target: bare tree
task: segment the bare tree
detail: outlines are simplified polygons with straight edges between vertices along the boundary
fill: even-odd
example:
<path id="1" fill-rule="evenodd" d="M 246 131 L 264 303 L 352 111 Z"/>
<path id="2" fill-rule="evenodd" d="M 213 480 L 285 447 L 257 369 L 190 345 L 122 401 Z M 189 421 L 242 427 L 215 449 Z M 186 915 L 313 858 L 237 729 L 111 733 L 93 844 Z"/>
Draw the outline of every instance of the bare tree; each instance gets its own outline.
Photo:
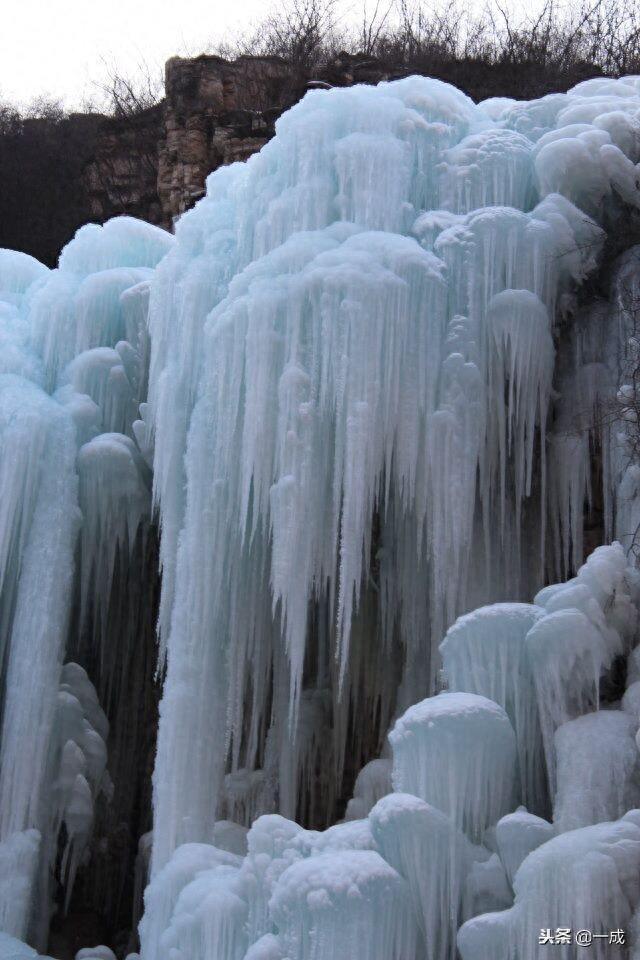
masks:
<path id="1" fill-rule="evenodd" d="M 385 35 L 384 31 L 394 8 L 393 0 L 385 4 L 382 0 L 376 0 L 370 13 L 366 1 L 363 7 L 358 50 L 366 56 L 372 56 L 376 54 L 382 39 Z"/>
<path id="2" fill-rule="evenodd" d="M 241 56 L 276 57 L 286 61 L 296 71 L 313 71 L 322 63 L 331 44 L 336 25 L 336 0 L 293 0 L 284 8 L 275 8 L 249 33 L 231 45 L 227 45 L 226 52 Z"/>
<path id="3" fill-rule="evenodd" d="M 164 82 L 163 73 L 160 68 L 151 66 L 147 61 L 141 60 L 133 73 L 127 74 L 118 69 L 115 65 L 103 60 L 105 79 L 94 84 L 104 102 L 108 113 L 120 119 L 137 115 L 158 105 L 164 96 Z"/>

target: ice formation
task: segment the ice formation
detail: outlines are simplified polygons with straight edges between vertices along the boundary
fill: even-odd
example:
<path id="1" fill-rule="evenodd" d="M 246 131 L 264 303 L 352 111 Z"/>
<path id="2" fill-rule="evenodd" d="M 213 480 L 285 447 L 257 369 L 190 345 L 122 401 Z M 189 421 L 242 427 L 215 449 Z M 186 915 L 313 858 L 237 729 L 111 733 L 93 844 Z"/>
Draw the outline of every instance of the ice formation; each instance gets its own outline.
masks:
<path id="1" fill-rule="evenodd" d="M 462 960 L 485 960 L 490 957 L 500 960 L 530 960 L 546 955 L 540 940 L 541 930 L 567 929 L 571 931 L 587 930 L 597 932 L 628 929 L 640 892 L 640 815 L 637 810 L 614 822 L 606 822 L 561 834 L 540 846 L 525 859 L 514 880 L 515 904 L 510 909 L 482 915 L 466 922 L 458 932 L 458 946 Z M 605 940 L 593 940 L 592 953 L 600 960 L 612 955 L 608 934 Z M 566 956 L 576 957 L 579 948 L 573 940 L 564 951 Z"/>
<path id="2" fill-rule="evenodd" d="M 534 809 L 543 808 L 546 795 L 540 726 L 535 696 L 534 676 L 536 665 L 528 656 L 525 641 L 530 629 L 545 612 L 541 607 L 529 604 L 502 603 L 480 608 L 459 618 L 449 630 L 440 646 L 444 671 L 451 689 L 469 691 L 486 697 L 502 706 L 512 723 L 516 738 L 520 787 L 523 801 Z"/>
<path id="3" fill-rule="evenodd" d="M 409 892 L 421 935 L 420 954 L 431 960 L 450 956 L 454 949 L 456 933 L 461 917 L 465 881 L 473 860 L 474 848 L 448 816 L 415 796 L 399 793 L 393 793 L 382 799 L 372 811 L 369 818 L 374 839 L 382 855 L 407 881 Z"/>
<path id="4" fill-rule="evenodd" d="M 146 280 L 173 241 L 163 231 L 123 217 L 103 227 L 85 226 L 63 253 L 58 269 L 51 272 L 25 255 L 0 250 L 0 309 L 3 344 L 0 381 L 1 486 L 0 527 L 0 649 L 2 731 L 0 737 L 0 855 L 4 876 L 0 907 L 3 931 L 46 947 L 52 897 L 60 901 L 62 910 L 69 904 L 78 868 L 89 853 L 97 804 L 112 800 L 112 782 L 106 771 L 109 725 L 99 701 L 108 695 L 104 672 L 95 670 L 96 660 L 107 659 L 116 664 L 126 651 L 116 642 L 106 608 L 123 557 L 118 552 L 131 549 L 137 526 L 149 515 L 149 488 L 123 462 L 142 463 L 142 457 L 127 435 L 102 432 L 111 429 L 129 433 L 138 408 L 133 399 L 140 384 L 140 342 L 145 340 L 146 317 L 122 299 L 123 291 Z M 101 693 L 100 698 L 82 665 L 62 662 L 81 647 L 73 637 L 91 611 L 91 655 L 82 657 Z"/>
<path id="5" fill-rule="evenodd" d="M 640 467 L 637 461 L 640 247 L 633 247 L 639 201 L 640 78 L 598 79 L 531 103 L 497 99 L 478 104 L 442 82 L 414 77 L 370 87 L 313 91 L 278 120 L 277 135 L 258 155 L 211 175 L 205 197 L 169 233 L 125 217 L 80 229 L 52 272 L 26 255 L 0 250 L 0 955 L 43 955 L 53 908 L 60 919 L 78 896 L 140 930 L 140 960 L 454 960 L 534 960 L 540 927 L 640 928 L 640 831 L 638 759 L 640 578 L 633 564 L 640 521 Z M 117 945 L 118 956 L 137 956 L 136 932 Z M 103 943 L 77 956 L 111 958 Z"/>
<path id="6" fill-rule="evenodd" d="M 505 712 L 497 703 L 475 694 L 443 692 L 409 708 L 394 726 L 389 735 L 394 757 L 392 781 L 395 790 L 416 795 L 446 813 L 454 823 L 476 840 L 480 840 L 486 828 L 512 809 L 516 793 L 516 747 L 513 729 Z"/>
<path id="7" fill-rule="evenodd" d="M 554 821 L 559 832 L 606 821 L 616 820 L 628 810 L 640 807 L 640 775 L 638 751 L 635 740 L 638 722 L 621 711 L 602 710 L 570 721 L 559 728 L 555 735 L 557 763 L 557 791 L 555 800 Z"/>

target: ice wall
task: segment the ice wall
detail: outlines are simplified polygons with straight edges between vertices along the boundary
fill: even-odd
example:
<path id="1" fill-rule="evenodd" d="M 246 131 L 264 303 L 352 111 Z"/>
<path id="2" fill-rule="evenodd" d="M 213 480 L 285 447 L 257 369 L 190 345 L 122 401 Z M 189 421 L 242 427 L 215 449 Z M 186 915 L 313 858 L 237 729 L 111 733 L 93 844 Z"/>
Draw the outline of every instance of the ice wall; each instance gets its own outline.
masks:
<path id="1" fill-rule="evenodd" d="M 620 440 L 602 426 L 595 408 L 619 388 L 620 345 L 608 349 L 596 371 L 589 355 L 603 329 L 589 333 L 577 316 L 581 283 L 596 270 L 610 226 L 637 204 L 638 80 L 588 81 L 568 93 L 528 103 L 478 105 L 438 80 L 413 78 L 374 87 L 312 92 L 279 121 L 276 138 L 249 161 L 212 174 L 207 195 L 176 227 L 176 245 L 157 270 L 150 301 L 151 363 L 144 436 L 154 436 L 154 493 L 162 524 L 161 648 L 167 660 L 154 785 L 155 828 L 152 870 L 159 870 L 179 843 L 208 840 L 233 783 L 236 808 L 308 816 L 312 795 L 322 818 L 330 819 L 343 779 L 378 753 L 395 714 L 434 689 L 439 662 L 435 649 L 455 616 L 479 602 L 525 599 L 548 578 L 564 577 L 582 561 L 583 505 L 593 497 L 592 454 L 604 449 L 607 529 L 613 535 Z M 519 775 L 538 804 L 546 797 L 540 762 L 525 753 L 530 734 L 527 704 L 514 689 L 502 696 L 520 746 Z M 312 782 L 315 754 L 331 775 Z M 476 692 L 496 696 L 497 675 Z M 237 806 L 239 782 L 255 798 Z M 559 352 L 556 343 L 561 328 L 573 330 Z M 614 304 L 600 307 L 616 326 Z M 578 403 L 587 424 L 573 424 Z"/>
<path id="2" fill-rule="evenodd" d="M 464 959 L 485 956 L 507 934 L 509 960 L 536 956 L 511 931 L 550 909 L 545 882 L 566 842 L 548 833 L 577 827 L 574 869 L 613 846 L 592 887 L 619 880 L 629 907 L 614 916 L 625 924 L 637 907 L 635 867 L 638 773 L 633 751 L 638 698 L 632 687 L 614 719 L 596 713 L 637 637 L 637 581 L 628 560 L 640 522 L 637 423 L 638 293 L 637 247 L 623 255 L 595 297 L 585 287 L 635 227 L 640 131 L 640 79 L 595 80 L 538 101 L 475 104 L 445 83 L 416 77 L 377 86 L 313 92 L 279 120 L 276 137 L 257 156 L 211 175 L 206 197 L 168 233 L 126 218 L 82 228 L 51 272 L 25 255 L 0 250 L 0 861 L 18 880 L 0 886 L 0 922 L 6 933 L 45 948 L 51 902 L 64 912 L 82 861 L 89 859 L 83 887 L 111 915 L 149 879 L 141 928 L 142 960 L 321 960 L 362 951 L 373 960 L 450 960 L 457 942 Z M 137 840 L 149 830 L 146 770 L 155 722 L 153 643 L 158 566 L 162 575 L 157 676 L 164 679 L 153 787 L 153 830 L 133 870 Z M 621 540 L 585 559 L 585 522 L 601 508 L 605 541 Z M 577 799 L 574 758 L 585 750 L 591 786 Z M 117 864 L 108 842 L 122 826 L 128 840 Z M 576 917 L 605 923 L 603 914 L 567 900 Z M 320 833 L 297 826 L 324 827 L 339 817 L 352 791 L 346 821 Z M 432 863 L 428 884 L 419 874 L 422 855 Z"/>

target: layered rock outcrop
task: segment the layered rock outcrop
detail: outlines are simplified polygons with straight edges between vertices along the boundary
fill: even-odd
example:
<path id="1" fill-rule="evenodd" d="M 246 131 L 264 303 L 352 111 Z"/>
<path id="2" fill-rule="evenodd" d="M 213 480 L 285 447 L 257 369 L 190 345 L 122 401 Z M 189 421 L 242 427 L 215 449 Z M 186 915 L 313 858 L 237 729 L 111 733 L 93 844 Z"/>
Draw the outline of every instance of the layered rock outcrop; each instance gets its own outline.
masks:
<path id="1" fill-rule="evenodd" d="M 295 101 L 304 90 L 291 90 L 291 70 L 285 62 L 274 58 L 242 57 L 232 62 L 216 56 L 201 56 L 194 59 L 172 58 L 166 64 L 166 98 L 160 105 L 135 116 L 106 121 L 101 131 L 95 156 L 86 167 L 86 181 L 93 215 L 102 220 L 118 212 L 125 212 L 168 227 L 203 194 L 206 176 L 218 167 L 247 157 L 261 148 L 274 133 L 274 122 L 284 107 Z"/>

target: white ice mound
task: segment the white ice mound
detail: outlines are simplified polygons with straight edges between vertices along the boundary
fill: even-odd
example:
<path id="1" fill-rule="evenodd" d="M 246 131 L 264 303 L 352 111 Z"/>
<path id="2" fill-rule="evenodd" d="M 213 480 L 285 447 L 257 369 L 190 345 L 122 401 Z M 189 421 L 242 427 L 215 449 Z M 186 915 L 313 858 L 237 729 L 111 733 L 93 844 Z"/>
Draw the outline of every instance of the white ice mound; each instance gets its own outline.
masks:
<path id="1" fill-rule="evenodd" d="M 463 924 L 458 935 L 458 949 L 463 960 L 542 960 L 553 948 L 539 943 L 541 929 L 570 928 L 573 932 L 585 929 L 595 933 L 607 933 L 606 939 L 593 941 L 590 954 L 601 960 L 610 957 L 609 931 L 628 928 L 634 910 L 640 901 L 640 812 L 634 811 L 620 820 L 574 830 L 553 838 L 532 852 L 517 871 L 514 882 L 515 905 L 506 911 L 481 915 Z"/>
<path id="2" fill-rule="evenodd" d="M 104 945 L 99 945 L 97 946 L 84 948 L 78 951 L 75 956 L 75 960 L 116 960 L 115 955 L 111 949 Z"/>
<path id="3" fill-rule="evenodd" d="M 395 724 L 389 735 L 393 751 L 393 784 L 395 790 L 417 796 L 443 811 L 474 840 L 480 840 L 484 830 L 512 809 L 516 792 L 516 738 L 509 719 L 502 707 L 485 697 L 470 693 L 442 693 L 409 708 Z"/>
<path id="4" fill-rule="evenodd" d="M 68 365 L 63 374 L 62 381 L 68 381 L 75 392 L 88 395 L 98 406 L 101 416 L 97 427 L 100 431 L 126 433 L 131 431 L 131 426 L 138 415 L 137 405 L 135 401 L 135 389 L 131 374 L 135 377 L 135 360 L 132 369 L 127 370 L 125 349 L 130 345 L 121 340 L 117 345 L 120 350 L 107 347 L 96 347 L 81 353 Z"/>
<path id="5" fill-rule="evenodd" d="M 248 854 L 242 866 L 243 879 L 246 887 L 249 904 L 249 943 L 257 940 L 264 935 L 272 931 L 273 924 L 269 912 L 269 902 L 275 885 L 280 875 L 293 863 L 307 855 L 306 832 L 299 825 L 278 815 L 265 815 L 255 821 L 248 834 Z"/>
<path id="6" fill-rule="evenodd" d="M 487 859 L 479 860 L 473 863 L 467 875 L 464 890 L 462 919 L 489 911 L 504 910 L 510 907 L 513 902 L 513 895 L 506 871 L 497 853 L 491 853 Z"/>
<path id="7" fill-rule="evenodd" d="M 539 606 L 520 603 L 502 603 L 483 607 L 461 617 L 449 629 L 440 647 L 445 675 L 450 689 L 465 691 L 485 696 L 503 707 L 510 719 L 516 735 L 521 796 L 523 801 L 536 810 L 544 810 L 546 794 L 546 778 L 543 765 L 542 742 L 534 684 L 534 665 L 527 655 L 525 639 L 529 630 L 545 611 Z"/>
<path id="8" fill-rule="evenodd" d="M 0 960 L 27 960 L 27 958 L 34 958 L 34 960 L 38 957 L 36 950 L 5 932 L 0 932 Z"/>
<path id="9" fill-rule="evenodd" d="M 213 957 L 223 957 L 227 960 L 243 960 L 248 945 L 247 934 L 247 915 L 248 909 L 237 867 L 223 865 L 210 870 L 204 870 L 182 889 L 177 899 L 169 926 L 162 936 L 160 943 L 160 955 L 169 957 L 173 960 L 208 960 Z"/>
<path id="10" fill-rule="evenodd" d="M 469 135 L 447 151 L 440 169 L 440 201 L 444 207 L 457 213 L 465 213 L 480 207 L 509 205 L 526 210 L 534 196 L 531 154 L 531 142 L 520 134 L 505 128 L 495 128 Z M 480 104 L 481 109 L 485 109 L 487 104 Z"/>
<path id="11" fill-rule="evenodd" d="M 49 273 L 48 268 L 30 255 L 17 251 L 0 248 L 0 299 L 11 303 L 20 304 L 25 295 L 39 282 L 43 281 Z"/>
<path id="12" fill-rule="evenodd" d="M 620 543 L 595 549 L 571 582 L 545 587 L 535 598 L 537 604 L 545 607 L 548 612 L 534 623 L 526 637 L 527 655 L 531 663 L 548 776 L 552 795 L 556 788 L 556 767 L 554 733 L 562 723 L 598 708 L 601 682 L 617 656 L 626 653 L 637 622 L 637 612 L 634 602 L 637 591 L 637 573 L 632 569 Z"/>
<path id="13" fill-rule="evenodd" d="M 65 272 L 60 268 L 50 274 L 46 282 L 41 284 L 33 296 L 30 311 L 33 344 L 41 355 L 45 365 L 48 388 L 54 388 L 65 366 L 83 351 L 100 347 L 113 347 L 127 337 L 128 317 L 122 294 L 151 276 L 153 271 L 145 268 L 118 267 L 91 274 L 83 279 L 74 273 Z"/>
<path id="14" fill-rule="evenodd" d="M 545 843 L 553 837 L 555 832 L 552 824 L 540 817 L 528 812 L 523 806 L 514 812 L 503 817 L 496 825 L 496 839 L 499 856 L 503 864 L 510 883 L 512 883 L 520 865 L 533 850 Z"/>
<path id="15" fill-rule="evenodd" d="M 141 220 L 126 216 L 118 216 L 101 225 L 87 224 L 79 229 L 74 238 L 63 250 L 59 263 L 59 270 L 82 277 L 107 269 L 121 267 L 154 268 L 171 248 L 173 243 L 173 236 L 165 230 Z"/>
<path id="16" fill-rule="evenodd" d="M 552 794 L 555 790 L 555 755 L 553 741 L 554 731 L 566 721 L 598 706 L 600 678 L 613 659 L 602 634 L 579 609 L 572 607 L 554 612 L 540 619 L 529 632 L 526 640 L 529 659 L 537 665 L 533 674 L 548 775 Z"/>
<path id="17" fill-rule="evenodd" d="M 153 879 L 146 889 L 144 895 L 144 914 L 139 926 L 142 957 L 159 958 L 165 955 L 161 946 L 162 936 L 169 928 L 181 894 L 199 875 L 214 870 L 218 867 L 239 867 L 240 858 L 207 844 L 187 844 L 178 848 L 169 862 Z"/>
<path id="18" fill-rule="evenodd" d="M 272 934 L 267 934 L 257 941 L 250 947 L 245 956 L 245 960 L 285 960 L 281 943 L 278 937 Z"/>
<path id="19" fill-rule="evenodd" d="M 557 763 L 557 791 L 554 804 L 554 822 L 559 832 L 617 819 L 630 809 L 640 807 L 640 758 L 635 740 L 637 722 L 625 712 L 617 710 L 601 710 L 570 721 L 556 730 L 555 743 Z"/>
<path id="20" fill-rule="evenodd" d="M 58 269 L 48 272 L 35 286 L 29 296 L 32 343 L 43 359 L 49 387 L 53 388 L 66 364 L 83 351 L 98 347 L 115 347 L 118 341 L 130 339 L 135 348 L 145 349 L 139 304 L 128 292 L 152 278 L 153 269 L 173 245 L 173 237 L 167 232 L 155 226 L 127 217 L 117 217 L 103 225 L 89 224 L 81 228 L 61 254 Z"/>
<path id="21" fill-rule="evenodd" d="M 409 894 L 420 927 L 421 939 L 420 949 L 428 960 L 448 960 L 455 947 L 456 932 L 460 921 L 464 883 L 474 855 L 480 855 L 456 825 L 442 812 L 415 796 L 401 793 L 392 793 L 380 800 L 369 815 L 373 837 L 382 856 L 407 881 Z"/>
<path id="22" fill-rule="evenodd" d="M 387 960 L 405 960 L 415 955 L 417 928 L 410 904 L 407 885 L 397 872 L 374 851 L 349 851 L 323 854 L 293 864 L 279 878 L 270 902 L 270 910 L 277 927 L 285 956 L 290 960 L 351 960 L 355 957 L 383 957 Z"/>
<path id="23" fill-rule="evenodd" d="M 356 778 L 353 797 L 347 805 L 346 820 L 357 820 L 367 816 L 378 800 L 390 793 L 393 789 L 391 780 L 392 768 L 391 760 L 386 759 L 375 759 L 365 765 Z"/>

